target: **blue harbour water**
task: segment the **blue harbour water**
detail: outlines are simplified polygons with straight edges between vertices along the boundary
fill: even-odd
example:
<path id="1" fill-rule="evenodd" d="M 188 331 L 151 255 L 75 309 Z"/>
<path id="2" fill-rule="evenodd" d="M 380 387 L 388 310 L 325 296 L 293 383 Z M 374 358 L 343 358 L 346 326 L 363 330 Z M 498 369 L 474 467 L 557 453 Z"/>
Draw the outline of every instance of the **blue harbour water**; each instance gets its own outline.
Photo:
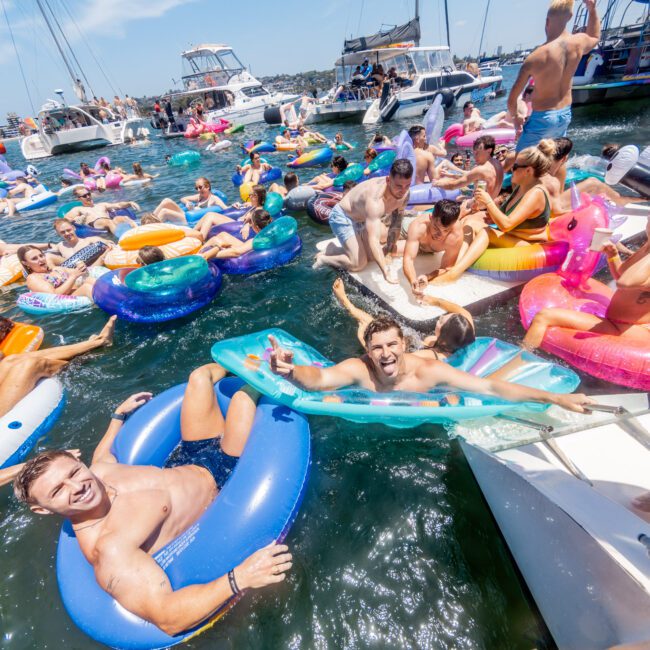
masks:
<path id="1" fill-rule="evenodd" d="M 295 650 L 345 648 L 531 649 L 553 647 L 459 448 L 442 427 L 424 426 L 410 430 L 355 424 L 332 418 L 312 417 L 313 457 L 311 475 L 302 509 L 287 539 L 296 562 L 285 584 L 249 594 L 217 625 L 187 645 L 191 648 L 279 648 Z M 114 346 L 73 362 L 62 376 L 69 400 L 62 418 L 39 447 L 81 448 L 87 458 L 104 431 L 114 406 L 134 391 L 160 391 L 185 380 L 191 369 L 209 361 L 213 341 L 272 326 L 283 327 L 335 360 L 359 353 L 355 326 L 331 296 L 333 271 L 311 269 L 316 241 L 330 236 L 328 229 L 299 214 L 299 230 L 304 242 L 303 255 L 291 265 L 251 277 L 227 277 L 221 295 L 208 307 L 185 319 L 151 327 L 118 322 Z M 61 524 L 53 518 L 33 516 L 4 489 L 0 494 L 0 646 L 9 650 L 100 647 L 77 629 L 61 605 L 55 577 L 56 538 Z M 164 155 L 205 146 L 205 142 L 163 141 L 154 136 L 151 144 L 119 147 L 53 158 L 37 163 L 44 180 L 55 186 L 62 169 L 106 155 L 125 169 L 138 160 L 146 170 L 162 173 L 151 186 L 105 193 L 106 200 L 132 199 L 151 210 L 163 196 L 178 197 L 193 192 L 193 179 L 204 174 L 234 201 L 237 197 L 229 177 L 242 155 L 238 146 L 217 154 L 205 153 L 199 166 L 188 169 L 166 167 Z M 648 105 L 640 103 L 579 110 L 571 130 L 578 153 L 597 153 L 604 142 L 648 144 Z M 46 331 L 44 347 L 80 340 L 99 330 L 107 317 L 98 308 L 75 315 L 53 316 L 37 319 Z M 8 241 L 53 240 L 53 209 L 0 220 L 0 237 Z M 513 343 L 523 336 L 515 300 L 490 311 L 476 321 L 479 335 L 497 335 Z M 372 131 L 360 125 L 341 125 L 345 139 L 361 145 L 351 158 L 359 160 Z M 0 314 L 24 321 L 31 320 L 15 308 L 16 290 L 0 293 Z M 271 138 L 277 132 L 262 124 L 250 126 L 232 139 Z M 612 392 L 613 386 L 585 377 L 583 389 Z M 16 142 L 8 144 L 8 159 L 15 167 L 23 164 Z M 411 123 L 390 123 L 383 128 L 391 137 Z M 350 288 L 352 300 L 372 310 L 374 305 Z M 505 98 L 484 106 L 487 115 L 502 109 Z M 320 130 L 332 137 L 340 125 L 329 124 Z M 506 78 L 510 83 L 517 69 L 506 68 Z M 310 171 L 301 171 L 301 180 L 311 177 Z M 445 124 L 457 121 L 458 111 Z"/>

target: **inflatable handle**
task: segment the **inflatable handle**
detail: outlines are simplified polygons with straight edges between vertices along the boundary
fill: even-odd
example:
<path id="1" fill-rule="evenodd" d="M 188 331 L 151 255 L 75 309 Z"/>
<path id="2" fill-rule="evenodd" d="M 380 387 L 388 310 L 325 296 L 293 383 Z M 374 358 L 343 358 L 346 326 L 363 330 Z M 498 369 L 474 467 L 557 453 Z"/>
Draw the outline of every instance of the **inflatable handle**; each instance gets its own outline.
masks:
<path id="1" fill-rule="evenodd" d="M 252 245 L 254 250 L 265 250 L 275 248 L 290 240 L 297 233 L 297 222 L 293 217 L 285 216 L 276 220 L 267 226 L 259 233 L 254 237 Z"/>

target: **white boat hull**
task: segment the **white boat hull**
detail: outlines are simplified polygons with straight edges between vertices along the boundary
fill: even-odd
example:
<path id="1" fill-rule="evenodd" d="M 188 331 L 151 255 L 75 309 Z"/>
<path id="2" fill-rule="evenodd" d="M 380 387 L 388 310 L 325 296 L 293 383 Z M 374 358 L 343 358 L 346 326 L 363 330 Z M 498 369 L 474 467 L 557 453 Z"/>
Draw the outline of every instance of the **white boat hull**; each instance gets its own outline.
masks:
<path id="1" fill-rule="evenodd" d="M 558 647 L 564 650 L 599 650 L 618 645 L 650 640 L 650 558 L 637 535 L 650 533 L 650 525 L 625 505 L 650 487 L 650 477 L 644 464 L 649 454 L 648 449 L 634 440 L 614 423 L 555 439 L 558 445 L 593 483 L 593 487 L 568 472 L 540 442 L 493 453 L 461 438 L 460 444 L 506 541 Z M 647 408 L 647 396 L 643 395 L 597 397 L 599 402 L 618 403 L 620 398 L 637 401 Z M 648 415 L 638 419 L 647 428 L 650 423 Z"/>

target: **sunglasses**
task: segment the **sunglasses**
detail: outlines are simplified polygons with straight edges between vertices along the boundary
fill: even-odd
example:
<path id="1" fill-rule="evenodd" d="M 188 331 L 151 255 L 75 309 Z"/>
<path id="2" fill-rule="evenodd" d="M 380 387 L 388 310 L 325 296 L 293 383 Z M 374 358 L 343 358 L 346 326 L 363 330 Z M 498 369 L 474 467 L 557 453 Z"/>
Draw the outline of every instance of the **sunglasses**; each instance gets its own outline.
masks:
<path id="1" fill-rule="evenodd" d="M 195 188 L 197 190 L 207 189 L 207 187 L 203 185 L 196 185 Z"/>
<path id="2" fill-rule="evenodd" d="M 530 165 L 522 164 L 518 163 L 514 163 L 512 169 L 513 172 L 519 169 L 522 169 L 530 167 Z"/>
<path id="3" fill-rule="evenodd" d="M 87 198 L 91 197 L 91 193 L 89 192 L 85 192 L 87 193 L 81 194 L 76 195 L 80 198 Z"/>

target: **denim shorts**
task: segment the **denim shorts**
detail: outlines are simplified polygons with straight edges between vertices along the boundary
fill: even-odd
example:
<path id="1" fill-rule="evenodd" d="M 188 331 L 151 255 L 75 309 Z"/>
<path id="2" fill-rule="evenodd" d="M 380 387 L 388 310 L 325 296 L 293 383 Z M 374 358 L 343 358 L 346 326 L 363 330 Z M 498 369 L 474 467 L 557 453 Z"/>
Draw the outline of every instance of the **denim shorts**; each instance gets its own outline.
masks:
<path id="1" fill-rule="evenodd" d="M 362 222 L 355 221 L 345 213 L 338 203 L 330 212 L 329 223 L 331 230 L 343 246 L 347 240 L 357 235 L 365 229 L 365 224 Z"/>
<path id="2" fill-rule="evenodd" d="M 540 111 L 536 111 L 532 113 L 525 125 L 516 147 L 517 152 L 531 146 L 536 146 L 542 139 L 546 138 L 565 137 L 572 118 L 572 113 L 571 106 L 566 107 L 558 110 Z"/>
<path id="3" fill-rule="evenodd" d="M 208 469 L 220 491 L 230 476 L 239 459 L 225 453 L 221 448 L 220 439 L 216 438 L 195 441 L 182 441 L 180 445 L 176 447 L 165 463 L 165 468 L 194 465 Z"/>

